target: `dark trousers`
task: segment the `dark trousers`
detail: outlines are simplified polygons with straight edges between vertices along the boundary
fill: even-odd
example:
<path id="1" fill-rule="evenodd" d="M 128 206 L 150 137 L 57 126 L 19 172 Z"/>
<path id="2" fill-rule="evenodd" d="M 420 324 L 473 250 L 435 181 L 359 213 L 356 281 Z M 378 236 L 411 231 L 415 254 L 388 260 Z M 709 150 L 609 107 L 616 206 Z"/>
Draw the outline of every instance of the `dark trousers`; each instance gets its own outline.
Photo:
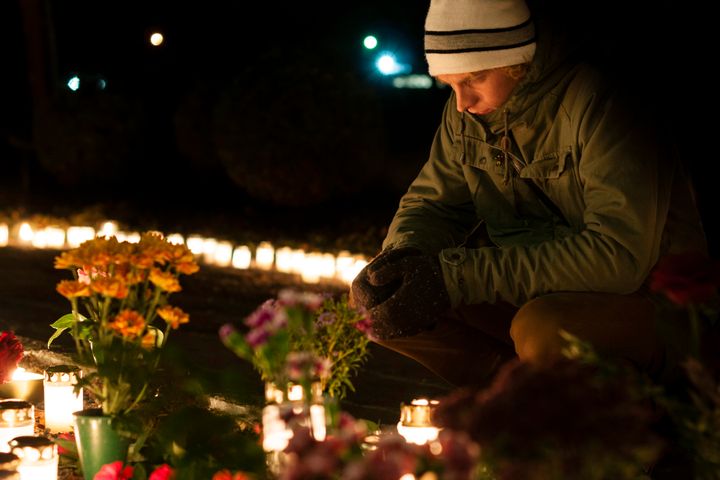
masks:
<path id="1" fill-rule="evenodd" d="M 504 303 L 463 306 L 447 314 L 430 330 L 414 336 L 377 342 L 384 346 L 416 360 L 433 372 L 456 386 L 472 385 L 479 386 L 486 385 L 493 375 L 504 362 L 515 357 L 532 362 L 549 364 L 563 355 L 562 350 L 567 344 L 558 332 L 562 329 L 589 343 L 600 354 L 628 361 L 652 376 L 658 376 L 667 366 L 667 354 L 656 328 L 655 305 L 646 297 L 639 294 L 625 295 L 598 293 L 555 293 L 536 298 L 519 308 Z"/>

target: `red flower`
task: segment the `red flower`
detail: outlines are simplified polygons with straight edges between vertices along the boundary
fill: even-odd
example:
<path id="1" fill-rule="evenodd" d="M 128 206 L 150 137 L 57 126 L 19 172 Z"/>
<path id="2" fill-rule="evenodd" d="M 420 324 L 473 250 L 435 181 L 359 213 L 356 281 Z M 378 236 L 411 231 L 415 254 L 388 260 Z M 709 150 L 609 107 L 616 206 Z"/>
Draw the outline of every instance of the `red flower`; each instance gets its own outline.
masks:
<path id="1" fill-rule="evenodd" d="M 57 438 L 62 440 L 66 440 L 71 442 L 75 442 L 75 437 L 73 432 L 65 432 L 57 435 Z M 67 455 L 68 451 L 59 444 L 58 445 L 58 455 Z"/>
<path id="2" fill-rule="evenodd" d="M 717 292 L 720 285 L 720 262 L 697 253 L 688 253 L 684 254 L 667 255 L 660 260 L 652 272 L 650 290 L 664 293 L 672 302 L 680 306 L 686 306 L 690 304 L 701 304 L 711 299 Z"/>
<path id="3" fill-rule="evenodd" d="M 0 383 L 6 383 L 10 381 L 13 373 L 17 368 L 20 361 L 23 355 L 23 346 L 12 331 L 4 331 L 0 333 Z"/>
<path id="4" fill-rule="evenodd" d="M 217 472 L 213 475 L 212 480 L 250 480 L 250 477 L 245 474 L 241 472 L 235 472 L 234 474 L 228 470 L 222 470 Z"/>
<path id="5" fill-rule="evenodd" d="M 117 461 L 110 463 L 102 466 L 102 468 L 94 475 L 94 480 L 131 480 L 133 475 L 133 468 L 130 466 L 123 466 L 123 462 L 119 461 Z"/>
<path id="6" fill-rule="evenodd" d="M 174 476 L 174 471 L 168 464 L 163 464 L 155 469 L 151 474 L 147 480 L 171 480 Z"/>

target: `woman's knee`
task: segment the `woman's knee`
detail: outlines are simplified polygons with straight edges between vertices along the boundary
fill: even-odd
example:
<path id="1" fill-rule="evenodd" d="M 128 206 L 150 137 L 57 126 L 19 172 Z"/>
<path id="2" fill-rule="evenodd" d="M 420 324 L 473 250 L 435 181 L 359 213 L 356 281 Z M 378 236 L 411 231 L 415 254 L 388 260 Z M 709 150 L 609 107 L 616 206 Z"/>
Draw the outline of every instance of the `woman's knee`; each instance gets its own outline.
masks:
<path id="1" fill-rule="evenodd" d="M 530 301 L 520 308 L 512 320 L 510 332 L 518 357 L 523 360 L 538 363 L 551 363 L 562 356 L 562 350 L 565 345 L 564 341 L 560 334 L 563 313 L 562 302 L 555 301 L 552 297 L 540 297 Z"/>

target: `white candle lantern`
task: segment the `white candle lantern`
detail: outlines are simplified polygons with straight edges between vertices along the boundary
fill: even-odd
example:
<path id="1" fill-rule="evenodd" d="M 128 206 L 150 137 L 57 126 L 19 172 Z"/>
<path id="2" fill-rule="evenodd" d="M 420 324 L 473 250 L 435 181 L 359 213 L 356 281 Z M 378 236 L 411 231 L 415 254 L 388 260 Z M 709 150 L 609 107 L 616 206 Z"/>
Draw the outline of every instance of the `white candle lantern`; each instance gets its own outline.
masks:
<path id="1" fill-rule="evenodd" d="M 226 241 L 217 242 L 213 256 L 214 262 L 216 265 L 225 267 L 230 266 L 232 262 L 233 248 L 232 244 Z"/>
<path id="2" fill-rule="evenodd" d="M 294 273 L 301 274 L 303 270 L 303 265 L 304 267 L 306 252 L 302 249 L 296 249 L 292 251 L 290 263 L 291 265 L 291 272 Z"/>
<path id="3" fill-rule="evenodd" d="M 0 398 L 22 400 L 33 403 L 37 403 L 41 402 L 43 397 L 42 388 L 42 384 L 44 376 L 41 374 L 27 371 L 21 367 L 17 367 L 13 373 L 10 381 L 0 385 Z"/>
<path id="4" fill-rule="evenodd" d="M 248 246 L 243 245 L 235 248 L 233 252 L 232 261 L 232 267 L 239 269 L 246 269 L 250 267 L 251 261 L 251 252 Z"/>
<path id="5" fill-rule="evenodd" d="M 274 261 L 274 247 L 268 242 L 260 242 L 256 249 L 255 262 L 255 266 L 260 269 L 267 270 L 272 269 Z"/>
<path id="6" fill-rule="evenodd" d="M 397 432 L 404 437 L 408 443 L 423 445 L 438 438 L 439 429 L 432 423 L 432 412 L 439 403 L 437 400 L 419 399 L 414 399 L 409 405 L 401 404 L 401 418 L 397 425 Z"/>
<path id="7" fill-rule="evenodd" d="M 95 237 L 95 229 L 91 227 L 87 226 L 72 226 L 67 229 L 67 246 L 70 248 L 75 248 L 84 242 L 91 239 Z"/>
<path id="8" fill-rule="evenodd" d="M 9 229 L 8 225 L 4 223 L 0 223 L 0 247 L 4 247 L 8 245 L 9 237 Z"/>
<path id="9" fill-rule="evenodd" d="M 184 238 L 181 234 L 177 233 L 175 233 L 168 235 L 167 238 L 168 243 L 176 245 L 183 245 L 185 242 Z"/>
<path id="10" fill-rule="evenodd" d="M 44 385 L 45 425 L 50 432 L 68 432 L 73 430 L 74 420 L 73 413 L 84 409 L 82 387 L 77 394 L 73 391 L 81 375 L 80 368 L 70 365 L 60 365 L 48 368 L 45 372 Z"/>
<path id="11" fill-rule="evenodd" d="M 217 248 L 218 242 L 215 238 L 204 238 L 202 249 L 203 259 L 204 262 L 210 264 L 214 263 L 215 257 L 215 253 Z"/>
<path id="12" fill-rule="evenodd" d="M 106 237 L 108 238 L 114 236 L 119 233 L 118 230 L 118 224 L 113 221 L 105 221 L 101 226 L 101 227 L 97 234 L 98 237 Z"/>
<path id="13" fill-rule="evenodd" d="M 262 413 L 262 430 L 263 436 L 262 443 L 264 451 L 269 452 L 284 450 L 293 434 L 292 430 L 287 426 L 286 422 L 282 419 L 281 414 L 280 406 L 276 404 L 272 404 L 264 407 Z"/>
<path id="14" fill-rule="evenodd" d="M 193 254 L 198 255 L 202 255 L 203 253 L 204 242 L 204 238 L 200 236 L 196 235 L 192 235 L 187 238 L 186 246 L 190 249 Z"/>
<path id="15" fill-rule="evenodd" d="M 27 222 L 23 222 L 20 226 L 18 232 L 18 237 L 21 243 L 26 244 L 31 244 L 34 237 L 35 233 L 31 225 Z"/>
<path id="16" fill-rule="evenodd" d="M 9 442 L 13 439 L 19 436 L 32 436 L 34 433 L 34 425 L 35 421 L 34 412 L 34 406 L 30 403 L 26 401 L 10 399 L 0 401 L 0 452 L 10 452 Z"/>
<path id="17" fill-rule="evenodd" d="M 9 445 L 12 453 L 19 457 L 20 463 L 17 469 L 20 474 L 21 480 L 57 480 L 58 470 L 58 454 L 57 445 L 51 440 L 45 437 L 39 436 L 20 436 L 10 440 Z"/>
<path id="18" fill-rule="evenodd" d="M 306 254 L 301 273 L 302 280 L 306 283 L 318 283 L 319 281 L 322 269 L 322 254 L 319 252 L 313 252 Z"/>
<path id="19" fill-rule="evenodd" d="M 289 247 L 283 247 L 277 249 L 275 253 L 275 263 L 277 272 L 289 273 L 293 273 L 293 265 L 292 261 L 293 257 L 293 250 Z"/>

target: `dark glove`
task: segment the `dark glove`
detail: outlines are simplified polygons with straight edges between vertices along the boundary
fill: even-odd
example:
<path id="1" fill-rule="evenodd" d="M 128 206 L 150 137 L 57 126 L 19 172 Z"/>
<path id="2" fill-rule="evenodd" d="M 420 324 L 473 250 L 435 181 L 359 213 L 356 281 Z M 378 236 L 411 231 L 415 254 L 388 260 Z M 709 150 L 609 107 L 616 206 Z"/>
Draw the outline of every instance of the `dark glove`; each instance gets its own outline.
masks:
<path id="1" fill-rule="evenodd" d="M 393 261 L 389 261 L 368 273 L 368 282 L 372 285 L 399 285 L 388 298 L 369 309 L 374 335 L 381 340 L 385 340 L 414 335 L 430 328 L 450 307 L 450 300 L 445 285 L 438 257 L 429 255 L 407 255 Z"/>
<path id="2" fill-rule="evenodd" d="M 390 263 L 396 262 L 404 257 L 411 255 L 421 255 L 422 253 L 419 249 L 412 247 L 403 247 L 386 251 L 381 253 L 372 260 L 366 267 L 361 270 L 352 283 L 350 295 L 350 302 L 352 306 L 364 308 L 368 310 L 385 301 L 400 287 L 401 279 L 394 279 L 385 283 L 376 283 L 376 281 L 370 281 L 370 276 L 374 277 L 375 273 Z"/>

